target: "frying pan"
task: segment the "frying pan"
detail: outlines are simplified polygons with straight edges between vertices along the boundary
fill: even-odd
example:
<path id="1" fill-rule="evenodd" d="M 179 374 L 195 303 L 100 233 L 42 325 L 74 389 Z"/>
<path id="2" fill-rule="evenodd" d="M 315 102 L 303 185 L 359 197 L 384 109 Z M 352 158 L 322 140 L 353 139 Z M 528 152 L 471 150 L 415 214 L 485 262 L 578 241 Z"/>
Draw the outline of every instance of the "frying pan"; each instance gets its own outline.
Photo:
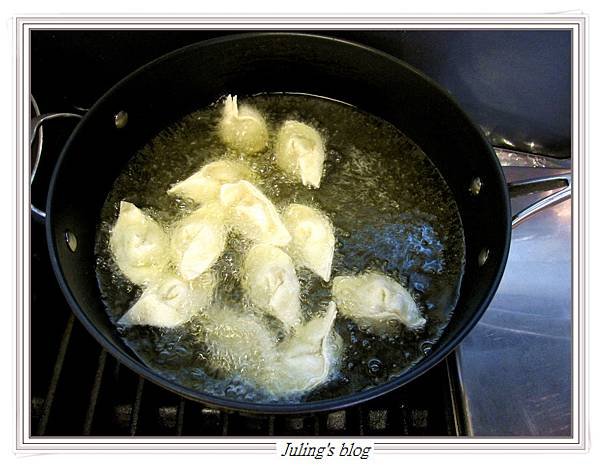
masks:
<path id="1" fill-rule="evenodd" d="M 60 287 L 73 311 L 92 335 L 118 360 L 145 378 L 188 398 L 222 408 L 264 413 L 310 412 L 343 408 L 376 397 L 407 383 L 440 362 L 467 335 L 486 309 L 498 286 L 508 255 L 512 223 L 509 189 L 494 151 L 478 129 L 450 96 L 429 78 L 392 56 L 355 43 L 313 35 L 289 33 L 262 33 L 230 36 L 198 43 L 172 52 L 142 67 L 118 83 L 96 102 L 80 121 L 63 148 L 51 179 L 45 210 L 32 208 L 33 217 L 44 221 L 51 262 Z M 436 166 L 453 193 L 462 221 L 466 246 L 466 262 L 458 301 L 453 316 L 443 334 L 425 358 L 399 376 L 374 388 L 333 399 L 295 403 L 260 404 L 214 396 L 181 386 L 156 374 L 134 355 L 119 336 L 101 301 L 95 270 L 94 243 L 101 207 L 116 178 L 132 155 L 161 130 L 190 113 L 229 93 L 244 95 L 280 91 L 296 92 L 324 96 L 349 103 L 394 125 L 419 145 Z M 571 193 L 567 178 L 545 179 L 513 186 L 514 192 L 537 188 L 540 182 L 553 181 L 566 182 L 568 186 L 516 216 L 514 221 L 519 222 L 543 206 L 558 202 Z M 32 142 L 36 140 L 38 130 L 46 119 L 75 114 L 49 114 L 36 117 L 31 125 Z"/>

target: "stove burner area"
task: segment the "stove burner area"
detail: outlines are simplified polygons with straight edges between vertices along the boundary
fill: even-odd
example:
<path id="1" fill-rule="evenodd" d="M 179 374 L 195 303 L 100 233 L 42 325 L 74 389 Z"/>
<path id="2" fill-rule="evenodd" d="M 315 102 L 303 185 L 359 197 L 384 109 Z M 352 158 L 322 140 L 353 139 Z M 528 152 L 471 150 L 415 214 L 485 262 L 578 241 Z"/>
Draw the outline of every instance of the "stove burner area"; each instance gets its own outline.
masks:
<path id="1" fill-rule="evenodd" d="M 457 362 L 454 355 L 411 383 L 387 395 L 351 408 L 326 413 L 265 416 L 228 412 L 186 399 L 145 380 L 107 354 L 73 315 L 54 278 L 48 255 L 43 225 L 32 222 L 31 241 L 32 254 L 31 365 L 31 434 L 39 436 L 80 436 L 89 435 L 132 436 L 136 435 L 159 436 L 219 436 L 223 435 L 292 436 L 308 435 L 347 436 L 457 436 L 468 434 L 458 375 Z M 50 123 L 44 135 L 44 154 L 33 189 L 33 201 L 43 206 L 43 195 L 52 164 L 60 149 L 60 144 L 73 128 L 75 121 L 64 120 Z"/>
<path id="2" fill-rule="evenodd" d="M 195 402 L 186 400 L 140 377 L 106 353 L 77 320 L 71 312 L 52 276 L 42 226 L 34 224 L 32 230 L 32 310 L 31 387 L 32 435 L 48 435 L 81 436 L 85 435 L 212 436 L 230 435 L 259 436 L 335 435 L 351 436 L 368 435 L 455 436 L 466 434 L 465 420 L 458 391 L 456 360 L 451 357 L 412 383 L 387 395 L 355 407 L 333 412 L 303 415 L 275 416 L 248 415 L 220 410 Z"/>

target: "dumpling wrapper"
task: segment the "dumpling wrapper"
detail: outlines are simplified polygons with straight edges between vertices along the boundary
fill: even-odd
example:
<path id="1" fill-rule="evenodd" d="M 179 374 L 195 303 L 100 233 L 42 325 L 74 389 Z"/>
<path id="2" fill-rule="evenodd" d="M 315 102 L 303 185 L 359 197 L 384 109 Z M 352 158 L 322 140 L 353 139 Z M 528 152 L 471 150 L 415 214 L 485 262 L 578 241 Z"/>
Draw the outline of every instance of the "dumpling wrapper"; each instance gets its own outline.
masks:
<path id="1" fill-rule="evenodd" d="M 187 282 L 169 274 L 158 281 L 151 284 L 145 289 L 140 297 L 132 307 L 119 319 L 118 323 L 125 326 L 146 325 L 167 328 L 174 328 L 187 322 L 205 308 L 211 304 L 216 283 L 216 277 L 210 272 L 202 275 L 192 282 Z"/>
<path id="2" fill-rule="evenodd" d="M 278 345 L 278 363 L 276 367 L 276 379 L 270 380 L 267 384 L 271 392 L 278 395 L 290 395 L 310 391 L 328 380 L 339 360 L 342 348 L 342 340 L 333 328 L 337 312 L 335 303 L 331 301 L 324 315 L 314 318 L 296 329 L 296 334 Z"/>
<path id="3" fill-rule="evenodd" d="M 279 246 L 284 246 L 291 240 L 291 236 L 285 227 L 276 208 L 266 196 L 250 182 L 243 180 L 236 183 L 224 184 L 220 189 L 220 201 L 223 207 L 228 208 L 229 223 L 244 236 L 252 241 Z"/>
<path id="4" fill-rule="evenodd" d="M 342 347 L 341 337 L 332 329 L 336 314 L 335 303 L 331 302 L 324 316 L 317 317 L 297 329 L 294 335 L 278 344 L 276 337 L 261 321 L 254 313 L 239 313 L 229 308 L 213 309 L 209 312 L 201 330 L 202 337 L 207 347 L 208 359 L 214 370 L 219 371 L 222 375 L 237 376 L 278 397 L 291 396 L 311 390 L 328 380 L 339 359 Z"/>
<path id="5" fill-rule="evenodd" d="M 219 160 L 206 165 L 196 173 L 171 187 L 167 192 L 168 194 L 190 199 L 198 203 L 203 203 L 218 200 L 221 186 L 226 183 L 234 183 L 243 179 L 249 181 L 253 181 L 255 177 L 251 169 L 243 162 L 227 160 Z"/>
<path id="6" fill-rule="evenodd" d="M 286 248 L 297 265 L 308 268 L 326 281 L 330 279 L 335 243 L 335 239 L 333 226 L 325 214 L 313 208 L 298 204 L 292 204 L 287 207 L 282 216 L 284 224 L 293 238 Z"/>
<path id="7" fill-rule="evenodd" d="M 123 274 L 134 284 L 142 285 L 155 279 L 162 274 L 169 261 L 169 243 L 168 238 L 162 228 L 156 221 L 139 209 L 133 204 L 126 201 L 121 201 L 119 215 L 117 220 L 110 233 L 109 246 L 117 265 Z"/>
<path id="8" fill-rule="evenodd" d="M 201 334 L 207 348 L 209 362 L 213 369 L 218 371 L 225 375 L 238 375 L 244 379 L 261 386 L 265 379 L 270 380 L 273 376 L 273 370 L 277 356 L 275 335 L 263 324 L 258 316 L 252 313 L 240 313 L 228 307 L 210 309 L 207 313 L 201 329 Z"/>
<path id="9" fill-rule="evenodd" d="M 325 156 L 325 148 L 321 137 L 317 130 L 306 124 L 292 120 L 288 120 L 283 124 L 278 133 L 275 148 L 276 164 L 287 174 L 301 181 L 303 185 L 317 188 L 320 186 Z"/>
<path id="10" fill-rule="evenodd" d="M 211 203 L 204 206 L 195 211 L 172 226 L 170 244 L 173 261 L 179 274 L 186 280 L 193 280 L 209 269 L 218 259 L 224 250 L 227 238 L 227 229 L 224 223 L 222 209 L 218 203 Z"/>
<path id="11" fill-rule="evenodd" d="M 228 95 L 225 100 L 222 118 L 220 122 L 219 129 L 220 136 L 224 143 L 229 147 L 247 154 L 253 154 L 262 150 L 267 146 L 268 140 L 268 131 L 266 123 L 261 114 L 255 109 L 246 105 L 240 105 L 238 109 L 237 96 Z"/>
<path id="12" fill-rule="evenodd" d="M 287 331 L 299 324 L 302 319 L 300 304 L 300 286 L 292 260 L 287 254 L 277 247 L 265 244 L 259 244 L 252 247 L 246 255 L 243 266 L 242 285 L 246 294 L 252 303 L 262 311 L 279 319 Z"/>
<path id="13" fill-rule="evenodd" d="M 415 301 L 409 292 L 400 284 L 391 278 L 377 272 L 367 272 L 357 276 L 340 276 L 333 279 L 332 295 L 339 308 L 341 314 L 349 318 L 358 324 L 366 326 L 377 334 L 389 330 L 388 324 L 390 320 L 395 320 L 400 322 L 410 329 L 416 329 L 423 326 L 426 320 L 422 315 Z"/>

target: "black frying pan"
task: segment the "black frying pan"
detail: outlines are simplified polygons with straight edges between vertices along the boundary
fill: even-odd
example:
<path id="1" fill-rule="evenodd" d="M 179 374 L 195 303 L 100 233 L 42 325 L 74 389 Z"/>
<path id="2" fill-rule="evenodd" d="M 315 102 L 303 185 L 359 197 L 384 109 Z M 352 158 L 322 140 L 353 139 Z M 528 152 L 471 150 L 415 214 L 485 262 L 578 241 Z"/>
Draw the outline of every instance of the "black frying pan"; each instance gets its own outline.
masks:
<path id="1" fill-rule="evenodd" d="M 301 412 L 338 409 L 379 396 L 414 379 L 442 360 L 466 335 L 480 318 L 496 291 L 507 259 L 511 229 L 509 192 L 495 153 L 481 133 L 451 97 L 432 81 L 401 61 L 379 51 L 346 41 L 304 34 L 270 33 L 240 35 L 198 43 L 173 52 L 137 70 L 108 91 L 85 115 L 66 143 L 53 173 L 46 208 L 46 231 L 51 261 L 60 286 L 72 309 L 91 334 L 117 359 L 147 379 L 191 399 L 225 408 L 268 413 Z M 452 318 L 443 335 L 424 359 L 395 379 L 371 389 L 335 399 L 291 404 L 258 404 L 213 396 L 178 385 L 154 373 L 136 357 L 120 338 L 101 301 L 95 270 L 94 244 L 100 209 L 115 179 L 131 156 L 161 130 L 193 111 L 228 93 L 246 95 L 271 91 L 300 92 L 324 96 L 352 104 L 393 124 L 420 146 L 438 168 L 454 195 L 462 220 L 466 245 L 466 262 L 459 300 Z"/>

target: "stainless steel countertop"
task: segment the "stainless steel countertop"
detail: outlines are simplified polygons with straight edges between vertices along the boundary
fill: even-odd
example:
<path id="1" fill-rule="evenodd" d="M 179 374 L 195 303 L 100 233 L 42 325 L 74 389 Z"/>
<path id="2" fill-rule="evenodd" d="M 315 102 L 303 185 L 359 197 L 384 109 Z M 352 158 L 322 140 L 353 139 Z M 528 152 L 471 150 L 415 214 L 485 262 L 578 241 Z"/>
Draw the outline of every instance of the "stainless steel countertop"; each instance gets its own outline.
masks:
<path id="1" fill-rule="evenodd" d="M 463 390 L 472 434 L 476 436 L 571 436 L 572 311 L 571 300 L 571 201 L 567 200 L 537 214 L 514 229 L 507 266 L 497 293 L 482 319 L 457 350 Z M 507 181 L 555 174 L 564 170 L 541 168 L 539 164 L 519 163 L 520 167 L 504 167 Z M 525 201 L 517 198 L 513 203 L 513 211 L 518 210 Z M 503 164 L 511 162 L 501 158 Z M 546 165 L 554 166 L 551 161 Z"/>

